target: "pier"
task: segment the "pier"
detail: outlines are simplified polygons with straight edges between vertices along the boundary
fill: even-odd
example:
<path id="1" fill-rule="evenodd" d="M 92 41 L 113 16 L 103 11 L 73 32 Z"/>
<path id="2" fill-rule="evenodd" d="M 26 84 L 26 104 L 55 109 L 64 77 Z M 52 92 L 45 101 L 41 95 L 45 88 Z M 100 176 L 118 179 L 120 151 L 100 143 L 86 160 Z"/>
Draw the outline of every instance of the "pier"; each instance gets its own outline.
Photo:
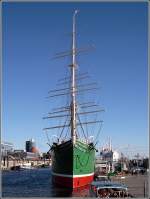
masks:
<path id="1" fill-rule="evenodd" d="M 148 174 L 143 175 L 139 174 L 135 175 L 133 175 L 119 176 L 111 177 L 111 180 L 124 184 L 128 186 L 129 193 L 130 193 L 134 196 L 140 198 L 148 198 Z"/>

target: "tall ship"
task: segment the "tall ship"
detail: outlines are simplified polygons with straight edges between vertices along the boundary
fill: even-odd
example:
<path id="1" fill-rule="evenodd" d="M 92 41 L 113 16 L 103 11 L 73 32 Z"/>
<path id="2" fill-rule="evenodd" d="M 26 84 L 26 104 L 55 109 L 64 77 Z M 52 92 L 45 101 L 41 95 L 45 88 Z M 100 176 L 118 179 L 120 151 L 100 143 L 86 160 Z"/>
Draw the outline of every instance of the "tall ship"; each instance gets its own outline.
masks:
<path id="1" fill-rule="evenodd" d="M 71 63 L 68 68 L 69 68 L 69 76 L 61 79 L 60 85 L 68 84 L 68 86 L 61 88 L 49 91 L 50 96 L 48 98 L 62 97 L 67 95 L 69 100 L 68 99 L 67 105 L 55 108 L 45 117 L 42 119 L 47 119 L 57 121 L 62 118 L 67 118 L 64 120 L 64 124 L 60 125 L 51 126 L 43 129 L 44 131 L 52 133 L 58 129 L 60 132 L 58 137 L 50 144 L 50 150 L 52 161 L 52 179 L 54 183 L 62 186 L 74 189 L 75 188 L 85 186 L 93 181 L 95 165 L 95 152 L 96 150 L 95 145 L 96 145 L 92 135 L 88 132 L 87 134 L 87 126 L 92 125 L 96 123 L 102 123 L 102 120 L 87 120 L 83 122 L 81 117 L 84 115 L 89 115 L 97 113 L 104 110 L 100 109 L 97 109 L 97 105 L 93 102 L 86 101 L 78 102 L 78 94 L 88 91 L 96 89 L 95 83 L 82 84 L 82 79 L 86 78 L 86 73 L 78 74 L 78 67 L 76 57 L 80 52 L 84 51 L 84 49 L 77 49 L 76 44 L 76 16 L 78 12 L 77 9 L 73 14 L 72 47 L 69 52 L 58 53 L 55 58 L 61 58 L 67 56 L 71 56 Z M 66 135 L 67 133 L 67 137 L 62 135 Z"/>

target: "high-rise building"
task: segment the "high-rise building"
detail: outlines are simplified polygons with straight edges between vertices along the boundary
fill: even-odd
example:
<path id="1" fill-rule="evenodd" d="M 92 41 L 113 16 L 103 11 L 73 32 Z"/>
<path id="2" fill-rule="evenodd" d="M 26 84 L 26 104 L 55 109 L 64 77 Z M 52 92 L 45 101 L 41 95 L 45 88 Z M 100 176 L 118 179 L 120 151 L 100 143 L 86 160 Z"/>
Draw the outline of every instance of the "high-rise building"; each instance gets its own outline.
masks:
<path id="1" fill-rule="evenodd" d="M 31 140 L 26 141 L 26 152 L 32 152 L 32 147 L 35 147 L 35 141 L 33 139 L 29 139 Z"/>
<path id="2" fill-rule="evenodd" d="M 37 149 L 36 146 L 34 139 L 30 139 L 29 141 L 26 141 L 26 152 L 30 152 L 35 153 L 39 151 Z"/>

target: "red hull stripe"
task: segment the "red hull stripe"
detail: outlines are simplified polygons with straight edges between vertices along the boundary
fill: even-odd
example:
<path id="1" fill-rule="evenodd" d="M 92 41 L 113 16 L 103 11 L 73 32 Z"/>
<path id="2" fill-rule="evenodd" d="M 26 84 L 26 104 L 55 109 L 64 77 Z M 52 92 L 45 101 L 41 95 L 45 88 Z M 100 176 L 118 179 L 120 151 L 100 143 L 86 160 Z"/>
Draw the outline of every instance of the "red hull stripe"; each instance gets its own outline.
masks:
<path id="1" fill-rule="evenodd" d="M 61 174 L 53 172 L 52 173 L 51 171 L 52 175 L 64 177 L 73 178 L 84 177 L 93 176 L 94 175 L 94 171 L 93 173 L 84 174 L 76 175 L 75 174 L 73 175 Z"/>
<path id="2" fill-rule="evenodd" d="M 65 186 L 63 187 L 75 188 L 84 186 L 92 182 L 93 181 L 93 177 L 94 175 L 87 176 L 81 177 L 71 177 L 73 178 L 69 177 L 59 176 L 53 175 L 53 179 L 54 183 L 61 185 Z"/>

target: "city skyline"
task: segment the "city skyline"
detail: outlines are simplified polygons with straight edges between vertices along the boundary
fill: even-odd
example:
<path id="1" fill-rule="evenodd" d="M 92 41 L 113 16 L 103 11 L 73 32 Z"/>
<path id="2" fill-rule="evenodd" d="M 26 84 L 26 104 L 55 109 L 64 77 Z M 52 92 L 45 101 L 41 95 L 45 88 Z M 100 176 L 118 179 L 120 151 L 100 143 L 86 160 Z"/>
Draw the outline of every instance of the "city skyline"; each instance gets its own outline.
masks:
<path id="1" fill-rule="evenodd" d="M 57 60 L 52 59 L 55 53 L 71 49 L 71 38 L 69 35 L 72 30 L 72 15 L 75 9 L 81 10 L 77 17 L 77 44 L 79 47 L 92 45 L 96 48 L 92 51 L 77 57 L 80 72 L 88 71 L 92 79 L 98 82 L 101 88 L 96 99 L 105 110 L 101 117 L 104 122 L 99 138 L 99 142 L 98 146 L 102 147 L 111 136 L 113 148 L 125 150 L 131 148 L 138 152 L 148 155 L 148 116 L 147 112 L 148 106 L 148 24 L 147 20 L 148 10 L 148 3 L 135 3 L 69 3 L 24 3 L 3 3 L 3 112 L 2 139 L 9 142 L 13 142 L 16 148 L 20 149 L 26 141 L 31 138 L 35 139 L 38 148 L 42 151 L 48 151 L 47 138 L 45 134 L 42 130 L 46 126 L 42 118 L 51 108 L 55 108 L 58 104 L 54 101 L 49 101 L 45 99 L 49 90 L 55 89 L 58 79 L 63 78 L 67 72 L 70 59 L 68 58 Z"/>

